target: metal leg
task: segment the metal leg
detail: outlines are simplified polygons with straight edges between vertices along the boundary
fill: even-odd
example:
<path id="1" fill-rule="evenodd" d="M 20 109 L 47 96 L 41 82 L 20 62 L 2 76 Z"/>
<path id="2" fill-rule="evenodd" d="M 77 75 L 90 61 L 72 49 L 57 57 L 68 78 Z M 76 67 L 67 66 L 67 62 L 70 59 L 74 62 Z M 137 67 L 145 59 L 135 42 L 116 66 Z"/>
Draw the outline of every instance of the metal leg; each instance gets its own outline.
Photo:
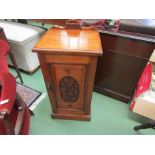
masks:
<path id="1" fill-rule="evenodd" d="M 22 84 L 23 84 L 23 80 L 21 74 L 19 70 L 14 56 L 12 52 L 9 52 L 9 55 L 12 62 L 14 66 L 18 76 Z"/>
<path id="2" fill-rule="evenodd" d="M 141 129 L 154 128 L 155 126 L 155 121 L 150 122 L 146 123 L 145 123 L 138 126 L 136 126 L 135 125 L 134 130 L 138 131 L 137 130 Z"/>

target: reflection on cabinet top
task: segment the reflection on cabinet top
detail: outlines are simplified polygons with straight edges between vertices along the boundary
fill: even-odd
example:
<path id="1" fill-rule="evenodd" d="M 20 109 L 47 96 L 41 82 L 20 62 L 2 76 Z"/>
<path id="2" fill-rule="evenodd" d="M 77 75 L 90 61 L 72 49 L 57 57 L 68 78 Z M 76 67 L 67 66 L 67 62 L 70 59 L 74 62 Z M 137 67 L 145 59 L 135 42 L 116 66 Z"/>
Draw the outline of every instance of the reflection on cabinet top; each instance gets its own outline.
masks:
<path id="1" fill-rule="evenodd" d="M 99 33 L 96 30 L 92 29 L 86 29 L 88 30 L 82 29 L 67 29 L 51 28 L 53 29 L 49 29 L 33 49 L 33 51 L 40 52 L 56 54 L 75 54 L 80 55 L 78 54 L 87 55 L 102 55 L 102 50 Z"/>

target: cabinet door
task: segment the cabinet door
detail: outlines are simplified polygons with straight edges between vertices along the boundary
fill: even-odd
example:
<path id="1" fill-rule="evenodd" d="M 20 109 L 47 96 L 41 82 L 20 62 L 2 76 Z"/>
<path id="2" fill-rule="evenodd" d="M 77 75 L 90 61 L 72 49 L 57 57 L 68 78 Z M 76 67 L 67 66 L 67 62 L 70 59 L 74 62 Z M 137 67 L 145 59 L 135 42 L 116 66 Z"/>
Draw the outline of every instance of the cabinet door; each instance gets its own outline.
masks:
<path id="1" fill-rule="evenodd" d="M 86 66 L 84 65 L 78 65 L 60 64 L 50 64 L 50 69 L 53 83 L 54 91 L 55 89 L 56 101 L 57 107 L 59 108 L 66 109 L 64 108 L 71 109 L 77 109 L 82 110 L 84 105 L 84 90 L 85 82 Z"/>

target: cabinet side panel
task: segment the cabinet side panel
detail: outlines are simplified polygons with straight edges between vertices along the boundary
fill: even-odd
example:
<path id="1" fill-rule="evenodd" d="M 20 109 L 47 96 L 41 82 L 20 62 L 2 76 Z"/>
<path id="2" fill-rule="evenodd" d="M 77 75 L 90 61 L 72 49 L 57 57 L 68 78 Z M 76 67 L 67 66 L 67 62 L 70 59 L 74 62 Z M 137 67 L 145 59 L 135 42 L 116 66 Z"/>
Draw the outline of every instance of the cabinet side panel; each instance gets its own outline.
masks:
<path id="1" fill-rule="evenodd" d="M 89 114 L 90 114 L 91 103 L 93 90 L 95 76 L 96 70 L 97 61 L 98 57 L 96 56 L 90 58 L 90 62 L 87 66 L 86 77 L 85 92 L 85 106 L 84 108 L 86 113 Z"/>
<path id="2" fill-rule="evenodd" d="M 38 54 L 39 59 L 41 68 L 42 70 L 43 75 L 45 83 L 48 93 L 50 101 L 52 107 L 52 111 L 55 112 L 57 112 L 57 107 L 55 95 L 53 90 L 51 88 L 50 90 L 50 85 L 51 87 L 53 82 L 50 76 L 51 74 L 49 64 L 47 64 L 45 60 L 45 56 L 41 54 Z"/>

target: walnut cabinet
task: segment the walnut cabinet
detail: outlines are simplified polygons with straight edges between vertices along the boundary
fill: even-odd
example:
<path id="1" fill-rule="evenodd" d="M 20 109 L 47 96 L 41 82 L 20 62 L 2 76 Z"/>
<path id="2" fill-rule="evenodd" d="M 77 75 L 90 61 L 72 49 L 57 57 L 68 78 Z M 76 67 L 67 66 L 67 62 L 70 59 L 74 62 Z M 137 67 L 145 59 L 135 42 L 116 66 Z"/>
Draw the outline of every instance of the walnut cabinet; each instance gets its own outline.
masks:
<path id="1" fill-rule="evenodd" d="M 67 29 L 53 28 L 49 29 L 33 49 L 33 52 L 37 52 L 40 62 L 42 71 L 44 78 L 50 101 L 52 109 L 52 115 L 51 113 L 52 118 L 64 119 L 85 120 L 90 120 L 91 107 L 91 103 L 94 81 L 96 69 L 97 60 L 98 56 L 102 55 L 102 51 L 99 33 L 93 29 L 87 29 L 89 30 L 81 29 Z"/>

